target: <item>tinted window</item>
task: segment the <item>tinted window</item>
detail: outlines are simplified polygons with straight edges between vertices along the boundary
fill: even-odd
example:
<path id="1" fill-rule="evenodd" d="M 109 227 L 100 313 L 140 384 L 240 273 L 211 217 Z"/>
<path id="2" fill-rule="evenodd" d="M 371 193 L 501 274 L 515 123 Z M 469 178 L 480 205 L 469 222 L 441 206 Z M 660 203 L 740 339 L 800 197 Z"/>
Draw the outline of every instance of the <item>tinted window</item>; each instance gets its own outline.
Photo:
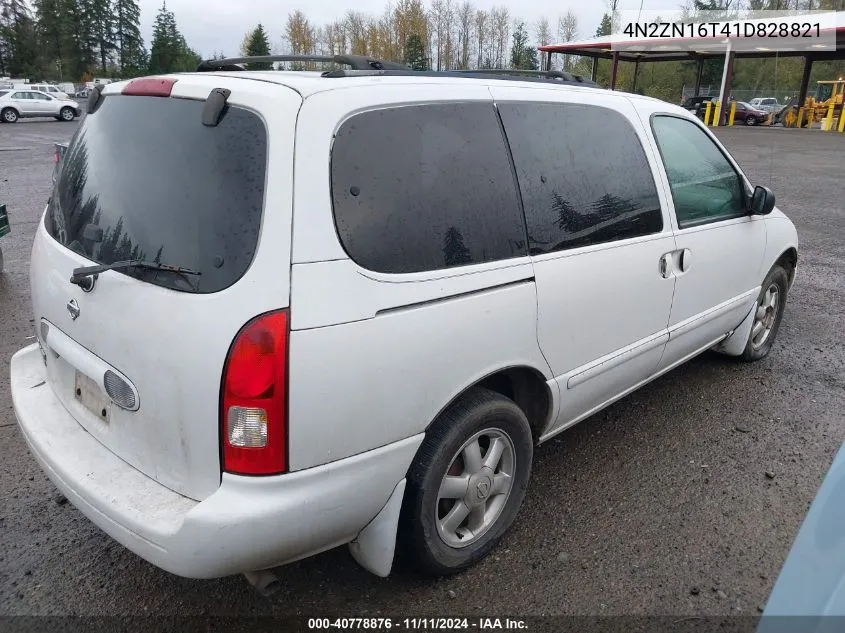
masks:
<path id="1" fill-rule="evenodd" d="M 502 132 L 492 104 L 454 103 L 381 109 L 356 115 L 342 124 L 335 138 L 331 163 L 332 192 L 337 231 L 348 254 L 363 267 L 381 272 L 402 273 L 433 270 L 525 255 L 525 232 Z"/>
<path id="2" fill-rule="evenodd" d="M 737 173 L 724 155 L 706 133 L 694 123 L 677 117 L 659 116 L 653 118 L 652 124 L 654 132 L 666 170 L 672 194 L 679 227 L 683 228 L 747 215 L 744 188 Z"/>
<path id="3" fill-rule="evenodd" d="M 15 99 L 29 99 L 31 95 L 29 94 L 31 93 L 21 92 L 17 92 L 13 94 L 12 98 Z"/>
<path id="4" fill-rule="evenodd" d="M 651 234 L 662 230 L 662 214 L 655 184 L 646 156 L 633 128 L 619 113 L 603 108 L 573 104 L 537 104 L 503 103 L 499 107 L 514 159 L 527 220 L 530 252 L 536 254 Z"/>
<path id="5" fill-rule="evenodd" d="M 45 94 L 39 93 L 31 93 L 31 98 L 37 100 L 47 101 L 54 100 L 49 96 Z"/>
<path id="6" fill-rule="evenodd" d="M 9 93 L 9 91 L 4 91 L 0 90 L 0 97 L 2 97 Z"/>
<path id="7" fill-rule="evenodd" d="M 83 119 L 78 132 L 64 156 L 62 169 L 46 218 L 47 231 L 62 244 L 96 262 L 107 264 L 130 259 L 143 259 L 191 269 L 202 274 L 188 277 L 149 269 L 123 269 L 119 272 L 172 289 L 210 293 L 227 287 L 241 277 L 251 262 L 257 245 L 263 205 L 266 164 L 266 130 L 256 114 L 231 106 L 216 128 L 202 125 L 203 101 L 129 96 L 108 96 L 97 111 Z"/>

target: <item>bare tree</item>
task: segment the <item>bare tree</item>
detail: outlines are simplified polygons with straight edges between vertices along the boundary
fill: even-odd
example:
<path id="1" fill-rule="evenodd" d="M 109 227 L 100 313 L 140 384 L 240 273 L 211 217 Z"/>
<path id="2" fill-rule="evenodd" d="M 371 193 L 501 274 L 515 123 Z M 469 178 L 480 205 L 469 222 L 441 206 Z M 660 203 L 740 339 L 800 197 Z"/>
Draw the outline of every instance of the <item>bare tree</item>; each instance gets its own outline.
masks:
<path id="1" fill-rule="evenodd" d="M 472 37 L 474 30 L 474 23 L 475 9 L 469 0 L 466 0 L 457 7 L 457 17 L 458 37 L 460 50 L 457 64 L 459 68 L 466 69 L 470 68 Z"/>
<path id="2" fill-rule="evenodd" d="M 544 46 L 550 44 L 552 37 L 550 24 L 548 18 L 544 17 L 539 18 L 535 26 L 535 33 L 538 46 Z M 553 61 L 549 70 L 553 69 L 554 62 Z M 540 67 L 544 67 L 542 63 Z M 544 57 L 547 54 L 543 53 Z"/>
<path id="3" fill-rule="evenodd" d="M 578 27 L 578 22 L 577 17 L 570 8 L 566 14 L 558 19 L 558 37 L 561 42 L 568 42 L 572 41 L 577 37 Z M 564 55 L 564 70 L 570 70 L 574 64 L 574 61 L 570 55 Z"/>
<path id="4" fill-rule="evenodd" d="M 476 67 L 481 68 L 485 66 L 485 53 L 489 41 L 487 37 L 489 30 L 490 16 L 486 11 L 479 9 L 475 15 L 475 30 L 477 58 Z"/>
<path id="5" fill-rule="evenodd" d="M 360 12 L 349 10 L 344 18 L 343 25 L 345 31 L 347 51 L 352 54 L 367 55 L 367 26 L 368 20 L 366 16 Z"/>
<path id="6" fill-rule="evenodd" d="M 510 33 L 510 13 L 507 7 L 502 6 L 491 10 L 491 18 L 494 41 L 494 66 L 498 68 L 502 68 L 506 67 L 506 61 L 508 41 Z"/>
<path id="7" fill-rule="evenodd" d="M 304 55 L 313 54 L 315 49 L 316 39 L 315 29 L 309 22 L 302 11 L 296 10 L 288 15 L 285 31 L 285 38 L 290 54 L 297 55 Z M 307 66 L 303 64 L 292 63 L 291 70 L 304 70 Z"/>
<path id="8" fill-rule="evenodd" d="M 425 48 L 429 49 L 429 26 L 427 13 L 422 0 L 399 0 L 393 9 L 393 29 L 395 34 L 394 38 L 398 50 L 403 56 L 408 37 L 415 35 L 420 38 Z"/>
<path id="9" fill-rule="evenodd" d="M 432 51 L 435 63 L 434 67 L 438 72 L 442 69 L 444 50 L 446 24 L 445 17 L 446 8 L 445 4 L 445 0 L 433 0 L 429 12 L 429 19 L 430 31 L 432 40 L 431 45 L 436 48 Z"/>
<path id="10" fill-rule="evenodd" d="M 456 51 L 456 40 L 457 40 L 455 24 L 455 6 L 452 0 L 443 0 L 443 18 L 444 22 L 443 29 L 443 34 L 445 39 L 443 50 L 443 65 L 445 69 L 452 69 L 455 67 Z"/>
<path id="11" fill-rule="evenodd" d="M 551 40 L 552 37 L 550 24 L 548 18 L 544 16 L 539 18 L 535 27 L 535 33 L 537 42 L 539 46 L 544 46 L 552 43 Z"/>

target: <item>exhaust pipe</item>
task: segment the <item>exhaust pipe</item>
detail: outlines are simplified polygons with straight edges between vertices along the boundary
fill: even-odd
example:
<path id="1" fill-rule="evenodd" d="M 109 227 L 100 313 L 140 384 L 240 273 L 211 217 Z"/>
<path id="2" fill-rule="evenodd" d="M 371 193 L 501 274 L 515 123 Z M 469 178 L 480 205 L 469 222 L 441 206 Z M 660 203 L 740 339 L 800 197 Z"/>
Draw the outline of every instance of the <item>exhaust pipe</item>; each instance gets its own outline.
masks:
<path id="1" fill-rule="evenodd" d="M 258 571 L 244 572 L 244 575 L 247 580 L 256 590 L 262 597 L 269 597 L 279 592 L 282 588 L 281 582 L 276 574 L 268 570 L 260 570 Z"/>

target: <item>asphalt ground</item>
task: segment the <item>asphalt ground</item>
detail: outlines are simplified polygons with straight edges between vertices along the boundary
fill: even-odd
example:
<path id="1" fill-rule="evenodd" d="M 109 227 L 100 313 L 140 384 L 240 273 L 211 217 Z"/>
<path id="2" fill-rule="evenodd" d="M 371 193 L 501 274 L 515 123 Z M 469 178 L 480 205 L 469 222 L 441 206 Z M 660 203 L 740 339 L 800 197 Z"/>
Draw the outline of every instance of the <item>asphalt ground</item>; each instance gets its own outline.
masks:
<path id="1" fill-rule="evenodd" d="M 268 600 L 257 595 L 241 576 L 200 582 L 173 576 L 148 564 L 106 536 L 69 504 L 57 502 L 57 492 L 32 459 L 16 426 L 9 391 L 9 358 L 30 340 L 33 330 L 28 283 L 28 256 L 33 234 L 49 193 L 53 141 L 69 139 L 76 126 L 46 119 L 0 126 L 0 203 L 7 203 L 14 232 L 1 240 L 7 271 L 0 275 L 0 615 L 299 615 L 396 616 L 589 614 L 683 615 L 755 615 L 766 600 L 808 506 L 845 435 L 842 410 L 845 405 L 845 218 L 842 177 L 845 136 L 814 131 L 751 128 L 723 130 L 718 133 L 753 179 L 776 190 L 779 207 L 794 219 L 800 236 L 799 269 L 774 350 L 766 360 L 749 366 L 708 352 L 537 449 L 529 493 L 517 521 L 493 555 L 469 571 L 445 580 L 430 580 L 402 570 L 383 580 L 360 569 L 345 547 L 278 569 L 284 590 Z M 155 620 L 139 620 L 132 630 L 156 629 Z"/>

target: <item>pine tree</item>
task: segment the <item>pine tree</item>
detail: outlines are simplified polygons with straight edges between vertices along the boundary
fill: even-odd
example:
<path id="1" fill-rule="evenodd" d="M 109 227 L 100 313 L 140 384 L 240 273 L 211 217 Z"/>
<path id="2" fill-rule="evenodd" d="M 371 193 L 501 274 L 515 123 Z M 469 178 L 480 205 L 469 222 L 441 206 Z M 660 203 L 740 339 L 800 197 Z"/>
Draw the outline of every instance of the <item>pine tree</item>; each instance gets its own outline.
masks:
<path id="1" fill-rule="evenodd" d="M 155 20 L 149 60 L 149 72 L 154 73 L 165 73 L 191 71 L 195 70 L 200 60 L 200 56 L 188 46 L 183 36 L 177 27 L 174 14 L 166 9 L 166 1 L 160 9 Z"/>
<path id="2" fill-rule="evenodd" d="M 91 49 L 97 53 L 100 69 L 105 76 L 108 72 L 108 65 L 112 60 L 112 56 L 116 48 L 115 35 L 115 20 L 109 0 L 84 0 L 83 16 L 85 20 L 91 27 L 90 40 L 88 44 Z"/>
<path id="3" fill-rule="evenodd" d="M 270 55 L 270 46 L 268 36 L 260 22 L 255 29 L 249 33 L 245 39 L 244 51 L 247 56 L 266 56 Z M 272 69 L 272 63 L 265 62 L 249 63 L 245 66 L 250 70 L 268 70 Z"/>
<path id="4" fill-rule="evenodd" d="M 406 40 L 404 50 L 404 62 L 414 70 L 418 70 L 422 71 L 430 69 L 429 65 L 429 61 L 425 54 L 425 49 L 422 38 L 416 34 L 410 34 Z"/>
<path id="5" fill-rule="evenodd" d="M 59 14 L 59 22 L 62 35 L 62 45 L 63 55 L 59 58 L 61 62 L 58 69 L 60 79 L 68 78 L 73 81 L 77 81 L 87 72 L 95 68 L 97 57 L 95 44 L 96 38 L 94 32 L 95 25 L 88 17 L 90 4 L 96 0 L 59 0 L 58 4 Z"/>
<path id="6" fill-rule="evenodd" d="M 113 0 L 112 11 L 114 22 L 114 42 L 116 50 L 117 64 L 121 76 L 126 77 L 134 76 L 146 70 L 148 63 L 147 56 L 140 31 L 140 9 L 136 0 Z"/>
<path id="7" fill-rule="evenodd" d="M 595 37 L 602 37 L 610 35 L 612 31 L 612 19 L 610 14 L 605 13 L 602 18 L 601 22 L 595 33 Z"/>
<path id="8" fill-rule="evenodd" d="M 29 9 L 23 0 L 0 0 L 0 75 L 29 76 L 37 72 L 38 57 L 35 24 Z"/>
<path id="9" fill-rule="evenodd" d="M 528 34 L 523 21 L 517 25 L 512 37 L 513 39 L 511 53 L 511 64 L 513 69 L 533 70 L 537 70 L 539 66 L 537 58 L 537 52 L 535 47 L 529 45 L 528 40 Z"/>

